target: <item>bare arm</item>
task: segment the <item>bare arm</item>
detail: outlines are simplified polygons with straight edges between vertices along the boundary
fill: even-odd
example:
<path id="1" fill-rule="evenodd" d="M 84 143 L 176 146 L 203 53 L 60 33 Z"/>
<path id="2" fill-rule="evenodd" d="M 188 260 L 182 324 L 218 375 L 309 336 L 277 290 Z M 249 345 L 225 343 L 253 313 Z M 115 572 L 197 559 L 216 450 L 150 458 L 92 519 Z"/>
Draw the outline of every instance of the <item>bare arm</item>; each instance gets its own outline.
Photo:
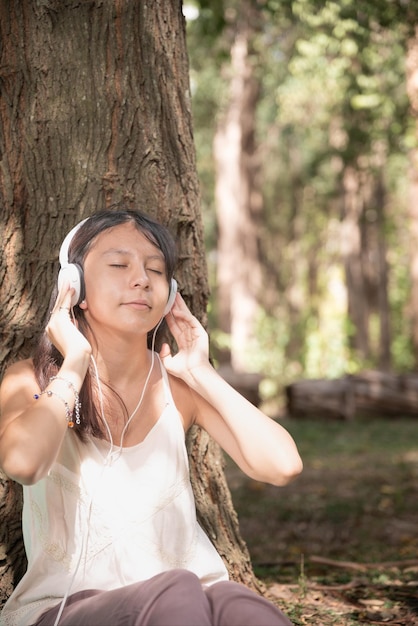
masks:
<path id="1" fill-rule="evenodd" d="M 161 355 L 168 371 L 184 380 L 192 390 L 196 404 L 195 421 L 209 433 L 235 461 L 245 473 L 257 480 L 283 486 L 302 471 L 302 463 L 294 441 L 287 430 L 263 413 L 232 388 L 216 371 L 209 362 L 207 334 L 196 318 L 190 313 L 181 297 L 177 296 L 176 302 L 171 313 L 165 318 L 179 348 L 179 352 L 172 358 L 169 352 L 168 347 L 164 346 Z"/>
<path id="2" fill-rule="evenodd" d="M 47 332 L 51 340 L 65 358 L 58 374 L 59 379 L 51 381 L 47 388 L 52 394 L 43 394 L 36 400 L 33 394 L 39 394 L 40 390 L 36 381 L 31 360 L 21 361 L 11 366 L 6 372 L 0 388 L 0 466 L 9 477 L 23 484 L 33 484 L 45 476 L 55 460 L 63 440 L 68 424 L 66 417 L 67 411 L 73 411 L 75 403 L 75 395 L 69 381 L 78 392 L 82 385 L 89 363 L 91 348 L 84 336 L 79 332 L 71 320 L 68 311 L 70 306 L 71 292 L 65 285 L 59 294 L 47 328 Z"/>

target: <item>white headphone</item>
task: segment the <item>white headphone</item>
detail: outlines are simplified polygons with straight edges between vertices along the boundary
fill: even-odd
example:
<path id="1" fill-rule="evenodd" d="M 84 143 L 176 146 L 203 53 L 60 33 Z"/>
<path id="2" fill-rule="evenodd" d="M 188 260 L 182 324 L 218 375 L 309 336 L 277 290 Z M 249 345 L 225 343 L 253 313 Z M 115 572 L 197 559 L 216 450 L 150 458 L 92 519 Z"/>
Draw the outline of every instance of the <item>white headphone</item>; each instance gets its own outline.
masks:
<path id="1" fill-rule="evenodd" d="M 170 289 L 168 298 L 163 314 L 163 316 L 167 315 L 170 311 L 174 303 L 176 297 L 177 291 L 177 281 L 173 278 L 172 277 L 170 285 Z"/>
<path id="2" fill-rule="evenodd" d="M 63 241 L 60 250 L 59 255 L 60 269 L 58 277 L 58 289 L 60 289 L 64 282 L 69 282 L 70 286 L 74 291 L 71 302 L 72 307 L 80 303 L 85 298 L 85 289 L 83 273 L 81 266 L 75 263 L 69 263 L 68 257 L 68 253 L 71 242 L 78 229 L 90 218 L 86 218 L 70 230 Z M 169 296 L 162 316 L 167 315 L 173 306 L 177 291 L 177 282 L 173 277 L 171 280 Z"/>

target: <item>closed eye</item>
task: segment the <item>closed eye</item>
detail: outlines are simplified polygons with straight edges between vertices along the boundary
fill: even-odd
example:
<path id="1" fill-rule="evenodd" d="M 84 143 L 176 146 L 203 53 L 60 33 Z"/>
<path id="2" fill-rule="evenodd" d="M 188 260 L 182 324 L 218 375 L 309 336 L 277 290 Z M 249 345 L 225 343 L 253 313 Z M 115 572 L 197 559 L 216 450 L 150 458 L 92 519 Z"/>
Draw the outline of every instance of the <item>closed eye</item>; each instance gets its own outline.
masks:
<path id="1" fill-rule="evenodd" d="M 126 268 L 127 266 L 128 265 L 120 264 L 110 264 L 110 267 L 122 268 Z"/>

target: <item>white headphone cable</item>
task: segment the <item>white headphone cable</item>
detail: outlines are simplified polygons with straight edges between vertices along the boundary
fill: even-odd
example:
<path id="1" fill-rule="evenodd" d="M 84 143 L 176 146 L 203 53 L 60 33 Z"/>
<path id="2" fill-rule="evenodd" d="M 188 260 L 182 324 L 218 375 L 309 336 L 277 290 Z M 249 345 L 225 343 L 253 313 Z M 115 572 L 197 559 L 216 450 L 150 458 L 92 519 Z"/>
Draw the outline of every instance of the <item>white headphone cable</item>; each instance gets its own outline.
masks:
<path id="1" fill-rule="evenodd" d="M 100 380 L 98 374 L 97 366 L 92 355 L 92 358 L 95 369 L 95 373 L 97 380 L 102 420 L 105 422 L 109 436 L 111 445 L 110 449 L 105 461 L 105 465 L 109 459 L 112 461 L 118 459 L 122 453 L 123 449 L 123 442 L 125 434 L 130 423 L 142 404 L 143 399 L 153 370 L 155 359 L 155 350 L 154 352 L 156 335 L 158 329 L 162 322 L 163 317 L 154 329 L 153 334 L 151 348 L 151 363 L 143 388 L 141 395 L 137 404 L 130 416 L 122 431 L 119 445 L 117 450 L 113 450 L 115 448 L 108 424 L 105 418 L 103 403 L 103 399 Z M 118 453 L 116 457 L 114 456 L 116 452 Z"/>

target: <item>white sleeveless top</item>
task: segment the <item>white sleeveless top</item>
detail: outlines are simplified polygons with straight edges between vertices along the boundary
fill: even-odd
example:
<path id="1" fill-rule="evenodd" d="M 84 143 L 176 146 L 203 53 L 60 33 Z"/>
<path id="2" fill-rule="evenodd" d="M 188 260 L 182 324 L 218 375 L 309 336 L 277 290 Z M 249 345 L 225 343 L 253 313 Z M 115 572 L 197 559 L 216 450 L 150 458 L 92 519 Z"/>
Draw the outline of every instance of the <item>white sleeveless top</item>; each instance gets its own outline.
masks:
<path id="1" fill-rule="evenodd" d="M 23 533 L 28 562 L 28 570 L 6 603 L 0 617 L 0 626 L 27 626 L 34 623 L 44 611 L 58 604 L 65 595 L 86 589 L 109 590 L 150 578 L 154 575 L 175 568 L 182 568 L 194 572 L 205 586 L 228 578 L 227 570 L 220 556 L 197 522 L 194 499 L 189 478 L 189 467 L 182 421 L 173 401 L 166 370 L 161 364 L 166 405 L 160 417 L 143 442 L 120 450 L 112 462 L 104 464 L 110 448 L 107 442 L 92 437 L 87 443 L 82 443 L 71 429 L 67 432 L 58 458 L 47 477 L 34 485 L 24 487 Z"/>

